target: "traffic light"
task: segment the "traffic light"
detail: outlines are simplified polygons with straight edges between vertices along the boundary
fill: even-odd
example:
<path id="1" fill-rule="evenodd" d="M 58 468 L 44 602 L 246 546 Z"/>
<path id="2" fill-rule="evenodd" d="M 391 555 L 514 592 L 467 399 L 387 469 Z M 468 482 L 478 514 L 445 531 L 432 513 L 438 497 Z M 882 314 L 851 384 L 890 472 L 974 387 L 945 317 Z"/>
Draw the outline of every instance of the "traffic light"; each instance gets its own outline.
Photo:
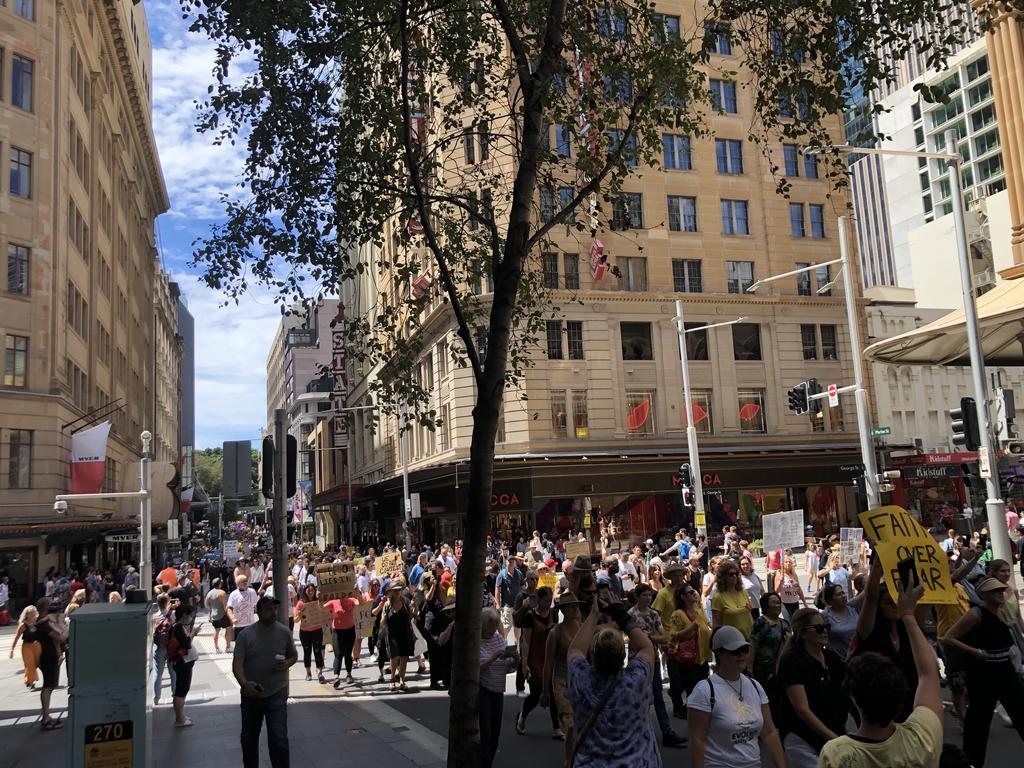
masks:
<path id="1" fill-rule="evenodd" d="M 806 383 L 807 408 L 818 417 L 821 418 L 822 414 L 822 399 L 809 399 L 813 396 L 818 395 L 823 391 L 821 386 L 816 378 L 811 378 Z"/>
<path id="2" fill-rule="evenodd" d="M 273 493 L 274 467 L 274 454 L 275 450 L 272 437 L 268 436 L 263 438 L 261 456 L 261 489 L 265 498 L 270 499 Z"/>
<path id="3" fill-rule="evenodd" d="M 289 434 L 286 438 L 286 445 L 285 498 L 292 498 L 296 495 L 297 481 L 297 466 L 298 452 L 297 441 L 294 436 Z"/>
<path id="4" fill-rule="evenodd" d="M 970 397 L 962 397 L 959 408 L 950 409 L 949 413 L 951 420 L 950 428 L 953 434 L 952 443 L 957 446 L 962 446 L 969 451 L 976 451 L 980 445 L 980 434 L 975 400 Z"/>
<path id="5" fill-rule="evenodd" d="M 679 466 L 678 476 L 679 478 L 679 484 L 687 487 L 692 485 L 692 472 L 690 464 L 684 463 Z"/>
<path id="6" fill-rule="evenodd" d="M 789 409 L 797 414 L 802 414 L 807 412 L 808 408 L 808 382 L 805 381 L 800 383 L 788 391 L 788 401 Z"/>
<path id="7" fill-rule="evenodd" d="M 695 495 L 691 487 L 685 487 L 682 491 L 682 500 L 684 506 L 690 508 L 695 506 Z"/>

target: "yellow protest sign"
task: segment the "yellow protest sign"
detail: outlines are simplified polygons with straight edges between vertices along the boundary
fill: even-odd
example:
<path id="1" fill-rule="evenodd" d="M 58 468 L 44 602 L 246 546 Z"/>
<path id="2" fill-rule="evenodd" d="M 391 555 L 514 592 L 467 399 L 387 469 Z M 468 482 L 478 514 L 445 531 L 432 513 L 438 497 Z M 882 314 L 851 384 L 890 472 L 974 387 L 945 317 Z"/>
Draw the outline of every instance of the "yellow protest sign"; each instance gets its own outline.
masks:
<path id="1" fill-rule="evenodd" d="M 957 604 L 957 599 L 951 579 L 947 556 L 938 543 L 919 522 L 899 506 L 890 505 L 865 511 L 858 516 L 866 535 L 875 543 L 875 549 L 883 567 L 885 581 L 890 594 L 894 600 L 898 600 L 897 581 L 897 565 L 902 559 L 913 558 L 915 569 L 925 590 L 921 604 Z"/>
<path id="2" fill-rule="evenodd" d="M 355 588 L 355 579 L 354 564 L 350 562 L 341 562 L 334 564 L 322 564 L 317 566 L 315 571 L 320 598 L 325 601 L 348 596 Z"/>
<path id="3" fill-rule="evenodd" d="M 372 607 L 372 601 L 366 601 L 361 603 L 355 608 L 354 617 L 355 626 L 357 637 L 371 637 L 375 618 L 371 615 Z"/>
<path id="4" fill-rule="evenodd" d="M 574 560 L 577 556 L 581 555 L 589 557 L 590 553 L 590 544 L 587 540 L 580 542 L 569 542 L 565 544 L 566 559 L 570 561 Z"/>
<path id="5" fill-rule="evenodd" d="M 557 587 L 558 581 L 558 574 L 550 573 L 539 574 L 538 587 L 547 587 L 553 590 Z"/>
<path id="6" fill-rule="evenodd" d="M 389 552 L 380 556 L 377 562 L 377 574 L 389 574 L 403 570 L 402 565 L 401 552 Z"/>

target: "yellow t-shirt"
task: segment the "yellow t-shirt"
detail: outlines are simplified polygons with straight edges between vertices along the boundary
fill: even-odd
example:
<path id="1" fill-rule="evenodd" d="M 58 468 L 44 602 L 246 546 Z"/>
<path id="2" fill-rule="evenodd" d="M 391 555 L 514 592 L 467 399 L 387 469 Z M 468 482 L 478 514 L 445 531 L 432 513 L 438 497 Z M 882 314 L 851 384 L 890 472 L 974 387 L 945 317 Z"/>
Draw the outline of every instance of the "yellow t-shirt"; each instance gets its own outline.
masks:
<path id="1" fill-rule="evenodd" d="M 710 645 L 711 629 L 704 611 L 698 606 L 695 612 L 695 621 L 698 626 L 698 641 L 697 645 L 698 655 L 697 664 L 709 663 L 712 657 Z M 669 637 L 678 632 L 685 630 L 692 623 L 684 610 L 677 610 L 672 613 L 669 621 L 666 625 Z M 674 650 L 676 643 L 669 641 L 670 650 Z"/>
<path id="2" fill-rule="evenodd" d="M 659 590 L 652 604 L 653 609 L 657 611 L 661 618 L 663 626 L 668 627 L 673 613 L 676 609 L 675 604 L 674 592 L 671 586 L 666 586 Z"/>
<path id="3" fill-rule="evenodd" d="M 752 632 L 753 622 L 749 599 L 745 591 L 729 591 L 717 590 L 712 600 L 712 611 L 719 611 L 722 615 L 722 624 L 735 627 L 749 640 Z"/>
<path id="4" fill-rule="evenodd" d="M 942 724 L 934 712 L 926 707 L 920 706 L 915 708 L 905 722 L 897 725 L 894 733 L 882 742 L 862 742 L 845 735 L 826 743 L 820 752 L 818 768 L 937 768 L 941 757 L 943 738 Z"/>

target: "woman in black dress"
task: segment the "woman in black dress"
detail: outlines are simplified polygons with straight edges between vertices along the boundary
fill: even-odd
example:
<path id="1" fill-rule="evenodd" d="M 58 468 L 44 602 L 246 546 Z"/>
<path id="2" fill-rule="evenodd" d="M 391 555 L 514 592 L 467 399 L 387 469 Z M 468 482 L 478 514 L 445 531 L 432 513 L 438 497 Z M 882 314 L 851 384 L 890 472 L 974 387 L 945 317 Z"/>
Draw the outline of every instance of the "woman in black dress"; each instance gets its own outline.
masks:
<path id="1" fill-rule="evenodd" d="M 409 691 L 406 682 L 406 666 L 409 657 L 415 654 L 415 637 L 413 631 L 411 612 L 404 596 L 405 585 L 399 581 L 393 581 L 388 587 L 382 622 L 385 629 L 384 640 L 391 663 L 391 690 Z"/>
<path id="2" fill-rule="evenodd" d="M 46 731 L 61 728 L 64 721 L 53 719 L 50 714 L 50 702 L 53 689 L 59 685 L 60 658 L 65 642 L 62 620 L 60 628 L 52 619 L 50 613 L 51 599 L 44 597 L 37 602 L 39 617 L 36 625 L 37 637 L 41 647 L 39 667 L 42 676 L 41 701 L 41 729 Z"/>

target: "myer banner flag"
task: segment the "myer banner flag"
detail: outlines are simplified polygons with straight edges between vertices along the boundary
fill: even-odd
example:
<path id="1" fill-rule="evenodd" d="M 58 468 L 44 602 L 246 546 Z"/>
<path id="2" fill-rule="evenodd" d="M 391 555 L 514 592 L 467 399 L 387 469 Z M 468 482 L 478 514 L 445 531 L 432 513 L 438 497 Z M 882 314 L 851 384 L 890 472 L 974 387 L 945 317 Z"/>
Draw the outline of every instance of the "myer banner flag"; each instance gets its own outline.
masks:
<path id="1" fill-rule="evenodd" d="M 111 426 L 111 422 L 105 422 L 96 426 L 76 432 L 72 435 L 71 456 L 71 493 L 101 493 L 105 472 L 106 447 Z"/>
<path id="2" fill-rule="evenodd" d="M 875 544 L 875 549 L 883 567 L 885 582 L 894 601 L 899 600 L 896 588 L 898 562 L 911 557 L 925 591 L 921 604 L 954 604 L 958 601 L 951 580 L 947 555 L 931 534 L 914 518 L 899 506 L 889 505 L 861 512 L 859 518 L 865 533 Z"/>

